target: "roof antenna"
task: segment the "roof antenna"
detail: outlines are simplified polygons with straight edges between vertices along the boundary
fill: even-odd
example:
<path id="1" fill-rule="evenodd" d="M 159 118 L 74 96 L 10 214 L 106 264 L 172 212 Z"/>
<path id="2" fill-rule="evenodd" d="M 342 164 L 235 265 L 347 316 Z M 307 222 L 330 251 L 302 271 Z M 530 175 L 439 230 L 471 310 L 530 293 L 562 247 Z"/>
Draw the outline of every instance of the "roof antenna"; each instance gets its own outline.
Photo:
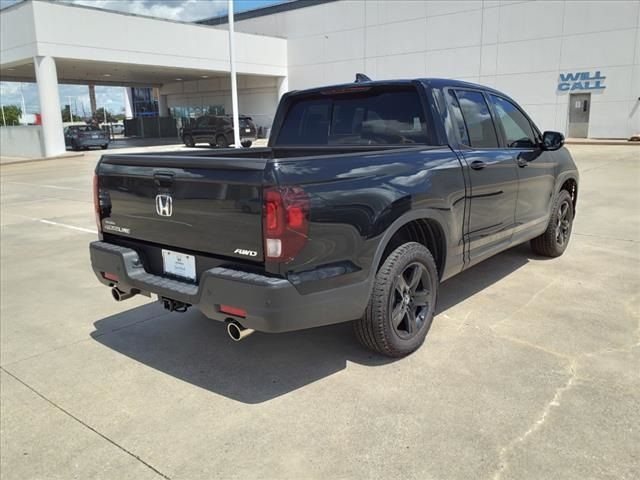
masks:
<path id="1" fill-rule="evenodd" d="M 371 82 L 372 80 L 366 75 L 362 73 L 356 73 L 355 82 L 356 83 Z"/>

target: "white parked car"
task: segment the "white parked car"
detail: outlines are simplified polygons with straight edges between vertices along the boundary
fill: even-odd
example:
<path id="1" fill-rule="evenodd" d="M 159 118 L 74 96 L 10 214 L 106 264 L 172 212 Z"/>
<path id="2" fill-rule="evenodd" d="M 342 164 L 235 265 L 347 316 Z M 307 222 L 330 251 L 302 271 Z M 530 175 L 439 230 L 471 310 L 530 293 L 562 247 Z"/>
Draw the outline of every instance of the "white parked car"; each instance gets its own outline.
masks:
<path id="1" fill-rule="evenodd" d="M 113 134 L 123 134 L 125 129 L 124 128 L 124 124 L 122 123 L 104 123 L 100 124 L 100 129 L 106 130 L 107 128 L 111 128 L 112 135 Z"/>

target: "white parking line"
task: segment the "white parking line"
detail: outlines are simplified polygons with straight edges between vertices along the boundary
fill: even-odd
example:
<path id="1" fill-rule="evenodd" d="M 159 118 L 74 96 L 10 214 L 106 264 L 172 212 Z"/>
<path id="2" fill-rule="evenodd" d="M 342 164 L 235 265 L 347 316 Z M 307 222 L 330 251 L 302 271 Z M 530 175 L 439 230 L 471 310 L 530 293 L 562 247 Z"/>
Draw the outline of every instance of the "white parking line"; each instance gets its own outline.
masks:
<path id="1" fill-rule="evenodd" d="M 92 192 L 89 190 L 81 189 L 70 187 L 64 187 L 52 185 L 42 184 L 38 184 L 22 182 L 7 181 L 2 183 L 8 184 L 28 186 L 42 187 L 46 188 L 62 190 L 76 191 L 81 192 L 88 193 Z"/>
<path id="2" fill-rule="evenodd" d="M 6 215 L 22 218 L 26 219 L 45 224 L 61 227 L 85 233 L 90 233 L 96 235 L 98 231 L 94 230 L 61 223 L 49 220 L 21 215 L 18 214 L 6 213 Z"/>

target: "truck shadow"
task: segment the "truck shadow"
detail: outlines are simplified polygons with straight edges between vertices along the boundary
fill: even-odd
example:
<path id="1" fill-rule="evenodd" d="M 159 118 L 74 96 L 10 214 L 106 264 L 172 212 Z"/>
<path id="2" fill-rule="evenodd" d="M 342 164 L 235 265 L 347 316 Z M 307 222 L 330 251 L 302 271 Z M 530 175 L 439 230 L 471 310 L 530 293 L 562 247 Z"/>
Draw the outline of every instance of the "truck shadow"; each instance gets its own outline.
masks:
<path id="1" fill-rule="evenodd" d="M 350 324 L 341 324 L 282 334 L 270 334 L 256 333 L 243 342 L 235 343 L 228 338 L 224 324 L 206 318 L 194 308 L 184 314 L 166 313 L 154 302 L 96 321 L 92 338 L 111 349 L 155 369 L 204 389 L 243 403 L 256 404 L 270 400 L 293 391 L 345 369 L 348 361 L 372 367 L 388 364 L 395 360 L 371 353 L 360 347 L 355 338 Z M 498 281 L 527 263 L 530 255 L 527 247 L 517 247 L 488 260 L 442 284 L 438 314 Z"/>

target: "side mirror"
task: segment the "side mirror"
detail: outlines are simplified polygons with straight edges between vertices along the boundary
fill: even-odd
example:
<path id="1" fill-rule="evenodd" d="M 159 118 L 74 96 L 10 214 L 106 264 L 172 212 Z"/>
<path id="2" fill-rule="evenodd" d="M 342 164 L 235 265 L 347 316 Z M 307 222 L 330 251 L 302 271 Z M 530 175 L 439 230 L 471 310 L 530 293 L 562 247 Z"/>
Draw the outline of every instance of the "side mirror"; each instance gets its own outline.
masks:
<path id="1" fill-rule="evenodd" d="M 552 131 L 544 131 L 542 138 L 542 149 L 551 151 L 560 149 L 564 144 L 565 138 L 561 133 Z"/>

